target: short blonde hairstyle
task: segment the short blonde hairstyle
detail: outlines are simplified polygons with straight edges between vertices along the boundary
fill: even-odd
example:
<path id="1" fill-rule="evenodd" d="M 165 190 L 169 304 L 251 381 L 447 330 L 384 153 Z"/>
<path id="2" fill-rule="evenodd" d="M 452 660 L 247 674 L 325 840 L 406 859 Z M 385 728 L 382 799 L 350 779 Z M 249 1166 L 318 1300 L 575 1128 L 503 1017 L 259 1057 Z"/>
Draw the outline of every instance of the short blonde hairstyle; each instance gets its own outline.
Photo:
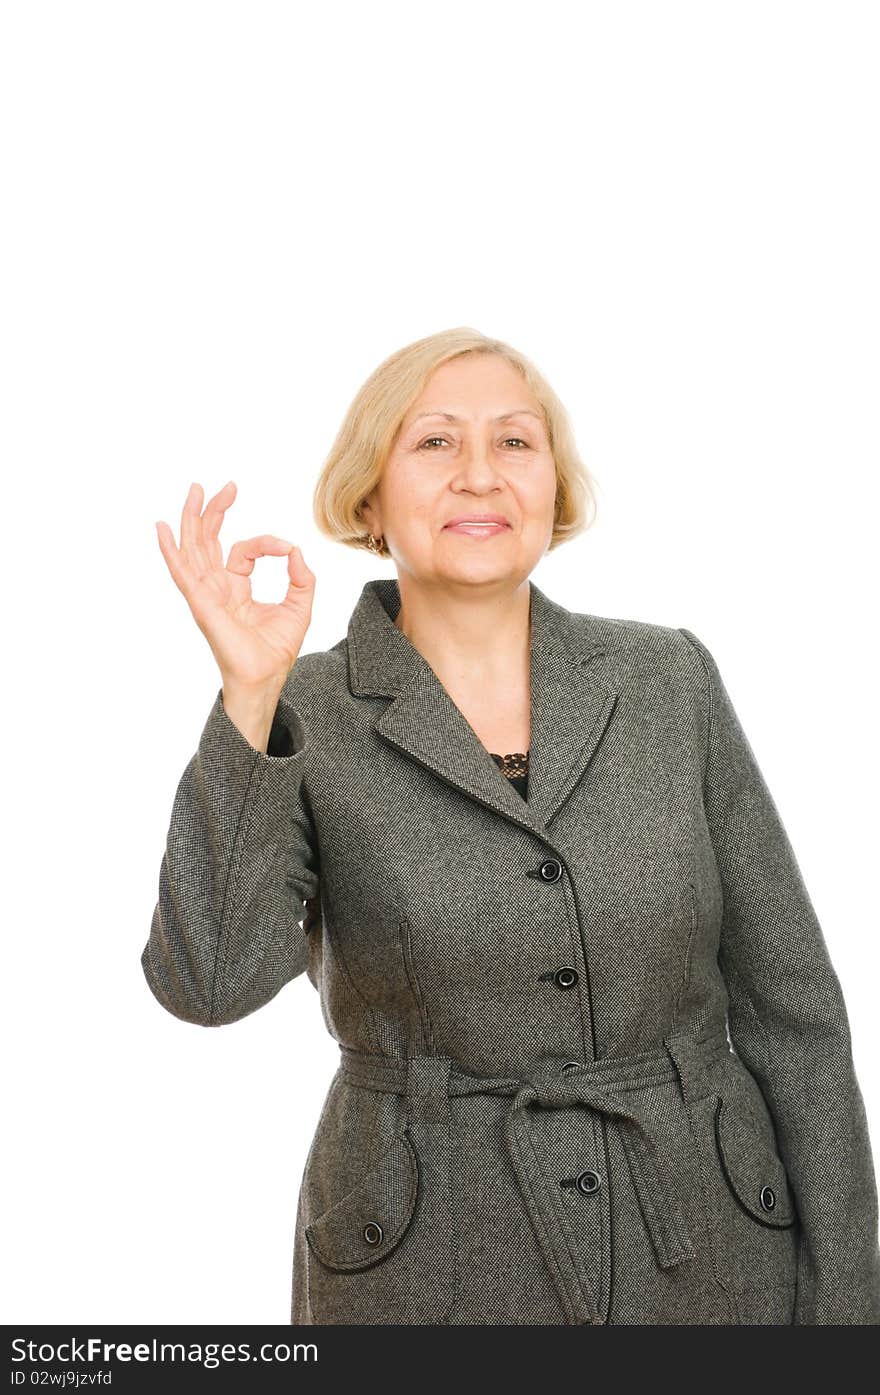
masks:
<path id="1" fill-rule="evenodd" d="M 379 481 L 407 412 L 437 368 L 452 359 L 469 354 L 496 354 L 517 369 L 541 406 L 556 468 L 557 484 L 553 531 L 548 551 L 586 530 L 595 520 L 596 500 L 593 478 L 579 457 L 567 411 L 551 387 L 532 362 L 511 346 L 466 326 L 438 332 L 409 344 L 385 359 L 363 384 L 349 408 L 320 473 L 313 500 L 314 519 L 320 532 L 348 546 L 369 549 L 359 509 Z M 383 538 L 379 555 L 391 556 Z"/>

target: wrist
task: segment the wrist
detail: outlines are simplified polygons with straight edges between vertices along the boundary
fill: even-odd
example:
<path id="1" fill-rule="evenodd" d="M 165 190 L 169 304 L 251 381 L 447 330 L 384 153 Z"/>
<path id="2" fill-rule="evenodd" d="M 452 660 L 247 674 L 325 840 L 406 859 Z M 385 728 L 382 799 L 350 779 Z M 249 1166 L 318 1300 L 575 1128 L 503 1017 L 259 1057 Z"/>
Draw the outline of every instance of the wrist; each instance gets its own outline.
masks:
<path id="1" fill-rule="evenodd" d="M 222 705 L 228 717 L 252 746 L 262 752 L 266 752 L 283 682 L 253 687 L 224 683 L 221 692 Z"/>

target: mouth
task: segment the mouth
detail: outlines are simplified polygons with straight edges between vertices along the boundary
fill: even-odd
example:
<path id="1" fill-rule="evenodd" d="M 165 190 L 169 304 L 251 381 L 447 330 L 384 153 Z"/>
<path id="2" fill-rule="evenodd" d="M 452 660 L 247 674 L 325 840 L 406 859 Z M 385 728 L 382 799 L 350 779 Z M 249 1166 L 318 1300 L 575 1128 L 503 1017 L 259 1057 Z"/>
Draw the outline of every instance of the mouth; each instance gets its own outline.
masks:
<path id="1" fill-rule="evenodd" d="M 506 519 L 499 515 L 489 516 L 465 516 L 452 520 L 444 526 L 443 531 L 447 531 L 474 537 L 492 537 L 510 530 L 510 526 Z"/>

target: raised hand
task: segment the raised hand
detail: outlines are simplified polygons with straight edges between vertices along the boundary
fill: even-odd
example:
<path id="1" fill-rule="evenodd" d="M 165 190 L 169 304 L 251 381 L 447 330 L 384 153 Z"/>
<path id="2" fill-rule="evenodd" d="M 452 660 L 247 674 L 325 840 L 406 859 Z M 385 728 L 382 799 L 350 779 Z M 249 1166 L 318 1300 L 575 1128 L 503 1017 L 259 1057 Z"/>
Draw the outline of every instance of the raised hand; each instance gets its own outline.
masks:
<path id="1" fill-rule="evenodd" d="M 280 690 L 299 653 L 311 619 L 315 577 L 305 563 L 299 547 L 270 534 L 234 542 L 224 565 L 219 535 L 225 515 L 235 499 L 237 487 L 231 480 L 204 505 L 204 491 L 199 483 L 192 484 L 183 507 L 179 547 L 170 526 L 162 520 L 156 523 L 159 545 L 175 584 L 186 598 L 196 623 L 208 641 L 222 674 L 224 684 L 239 693 Z M 250 577 L 260 556 L 287 556 L 289 583 L 285 597 L 276 605 L 253 600 Z"/>

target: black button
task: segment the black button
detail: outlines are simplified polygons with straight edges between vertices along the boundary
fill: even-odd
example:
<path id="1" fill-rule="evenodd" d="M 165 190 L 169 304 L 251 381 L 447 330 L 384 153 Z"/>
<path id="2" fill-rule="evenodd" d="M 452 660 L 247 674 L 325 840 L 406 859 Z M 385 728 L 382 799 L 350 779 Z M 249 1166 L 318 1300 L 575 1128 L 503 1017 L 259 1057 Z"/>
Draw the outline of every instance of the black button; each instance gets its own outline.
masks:
<path id="1" fill-rule="evenodd" d="M 566 1073 L 572 1070 L 580 1068 L 582 1062 L 571 1060 L 563 1063 L 561 1067 L 561 1073 Z"/>
<path id="2" fill-rule="evenodd" d="M 776 1198 L 775 1193 L 770 1186 L 764 1186 L 761 1191 L 760 1196 L 761 1205 L 765 1210 L 770 1211 L 774 1209 L 776 1204 Z"/>
<path id="3" fill-rule="evenodd" d="M 585 1194 L 591 1194 L 599 1189 L 601 1180 L 597 1172 L 590 1170 L 586 1170 L 577 1176 L 576 1183 L 578 1190 Z"/>
<path id="4" fill-rule="evenodd" d="M 562 864 L 556 859 L 551 858 L 543 862 L 538 869 L 540 880 L 550 883 L 556 882 L 561 878 L 563 871 Z"/>
<path id="5" fill-rule="evenodd" d="M 381 1225 L 374 1222 L 370 1222 L 363 1228 L 363 1237 L 368 1245 L 375 1246 L 381 1243 L 383 1238 L 383 1231 Z"/>
<path id="6" fill-rule="evenodd" d="M 558 986 L 563 989 L 568 989 L 574 986 L 578 981 L 579 976 L 575 968 L 569 966 L 565 966 L 558 969 L 554 974 L 554 979 Z"/>

